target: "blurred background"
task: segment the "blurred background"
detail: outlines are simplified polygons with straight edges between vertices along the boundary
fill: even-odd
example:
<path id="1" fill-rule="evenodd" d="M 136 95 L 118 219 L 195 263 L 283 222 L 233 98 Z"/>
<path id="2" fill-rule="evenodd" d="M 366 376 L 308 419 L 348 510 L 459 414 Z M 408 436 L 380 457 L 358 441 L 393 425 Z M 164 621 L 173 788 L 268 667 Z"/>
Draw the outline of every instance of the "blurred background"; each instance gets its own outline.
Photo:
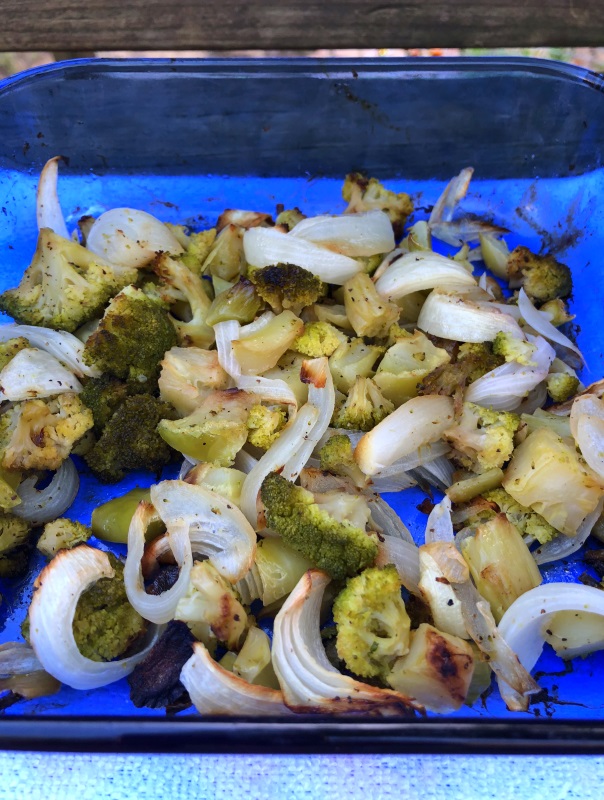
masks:
<path id="1" fill-rule="evenodd" d="M 604 72 L 604 47 L 598 48 L 518 48 L 472 49 L 439 48 L 419 49 L 353 49 L 304 51 L 262 50 L 236 51 L 104 51 L 94 52 L 84 51 L 68 53 L 58 52 L 8 52 L 0 53 L 0 79 L 24 70 L 67 58 L 88 57 L 115 58 L 142 57 L 223 58 L 236 56 L 241 57 L 271 57 L 286 56 L 329 57 L 378 57 L 486 55 L 527 56 L 550 59 L 572 63 L 597 72 Z"/>

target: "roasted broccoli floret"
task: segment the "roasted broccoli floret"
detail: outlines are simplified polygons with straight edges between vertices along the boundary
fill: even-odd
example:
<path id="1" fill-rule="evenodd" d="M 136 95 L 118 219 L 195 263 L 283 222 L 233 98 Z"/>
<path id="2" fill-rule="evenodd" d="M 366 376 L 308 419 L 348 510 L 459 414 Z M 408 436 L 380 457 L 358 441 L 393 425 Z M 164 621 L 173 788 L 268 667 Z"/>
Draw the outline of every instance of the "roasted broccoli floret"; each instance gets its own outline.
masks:
<path id="1" fill-rule="evenodd" d="M 247 420 L 248 436 L 248 441 L 253 445 L 261 449 L 266 450 L 276 441 L 287 420 L 287 416 L 284 410 L 280 408 L 271 409 L 261 404 L 256 404 L 251 408 L 249 416 Z"/>
<path id="2" fill-rule="evenodd" d="M 570 269 L 566 265 L 559 262 L 551 254 L 542 256 L 537 255 L 524 246 L 518 246 L 511 252 L 507 263 L 510 287 L 514 288 L 523 287 L 530 299 L 542 303 L 559 298 L 565 298 L 572 293 L 572 278 Z"/>
<path id="3" fill-rule="evenodd" d="M 268 526 L 278 532 L 286 543 L 304 555 L 319 568 L 324 570 L 335 579 L 350 577 L 374 563 L 377 553 L 377 542 L 374 536 L 348 522 L 339 522 L 317 504 L 312 493 L 289 482 L 277 473 L 271 473 L 264 479 L 261 489 L 261 498 L 265 507 Z"/>
<path id="4" fill-rule="evenodd" d="M 282 226 L 289 231 L 293 228 L 307 216 L 296 207 L 293 208 L 281 210 L 276 217 L 275 224 L 278 226 Z"/>
<path id="5" fill-rule="evenodd" d="M 373 373 L 373 368 L 378 358 L 384 353 L 386 348 L 378 345 L 366 344 L 362 338 L 353 338 L 348 342 L 341 345 L 329 358 L 329 365 L 335 388 L 341 392 L 347 394 L 356 381 L 357 377 L 370 377 Z"/>
<path id="6" fill-rule="evenodd" d="M 399 320 L 400 310 L 396 303 L 389 302 L 379 295 L 371 278 L 365 272 L 359 272 L 347 281 L 344 285 L 344 303 L 348 319 L 358 336 L 383 337 L 387 335 L 391 326 Z"/>
<path id="7" fill-rule="evenodd" d="M 0 513 L 0 578 L 12 578 L 21 576 L 26 572 L 31 548 L 29 538 L 30 526 L 28 522 L 9 513 Z"/>
<path id="8" fill-rule="evenodd" d="M 382 568 L 376 567 L 365 569 L 361 574 L 348 579 L 345 587 L 336 597 L 333 607 L 333 614 L 337 629 L 336 647 L 338 655 L 352 672 L 362 677 L 383 678 L 390 670 L 395 660 L 409 651 L 410 631 L 410 621 L 401 594 L 401 583 L 396 569 L 392 564 Z"/>
<path id="9" fill-rule="evenodd" d="M 362 487 L 367 486 L 367 479 L 354 460 L 354 452 L 350 438 L 347 435 L 341 434 L 339 435 L 331 436 L 319 451 L 320 464 L 321 470 L 346 477 L 350 478 L 357 486 Z"/>
<path id="10" fill-rule="evenodd" d="M 93 378 L 88 380 L 79 396 L 83 403 L 92 411 L 94 422 L 94 432 L 98 437 L 117 409 L 132 392 L 131 386 L 107 373 L 98 378 Z"/>
<path id="11" fill-rule="evenodd" d="M 0 343 L 0 370 L 6 366 L 18 352 L 29 347 L 30 346 L 28 340 L 23 337 L 16 337 Z"/>
<path id="12" fill-rule="evenodd" d="M 456 449 L 456 458 L 466 467 L 477 473 L 501 466 L 510 458 L 514 448 L 514 435 L 520 424 L 519 416 L 509 412 L 494 411 L 472 403 L 465 402 L 456 425 L 445 432 L 445 436 Z"/>
<path id="13" fill-rule="evenodd" d="M 160 369 L 160 362 L 165 352 L 178 343 L 176 333 L 166 312 L 140 290 L 129 286 L 112 300 L 94 333 L 87 340 L 83 355 L 84 362 L 131 384 L 151 393 L 156 387 Z"/>
<path id="14" fill-rule="evenodd" d="M 190 270 L 181 262 L 172 258 L 166 253 L 159 254 L 154 263 L 154 271 L 161 281 L 173 295 L 177 297 L 177 301 L 172 305 L 169 317 L 173 324 L 177 334 L 179 343 L 184 346 L 195 345 L 201 347 L 210 347 L 214 341 L 214 333 L 212 329 L 205 321 L 211 305 L 211 301 L 204 287 L 204 281 Z"/>
<path id="15" fill-rule="evenodd" d="M 564 402 L 575 395 L 579 386 L 579 379 L 575 376 L 565 372 L 551 373 L 546 377 L 547 393 L 555 403 Z"/>
<path id="16" fill-rule="evenodd" d="M 127 397 L 110 418 L 96 444 L 84 457 L 93 474 L 100 480 L 107 483 L 113 483 L 122 479 L 128 470 L 141 469 L 157 472 L 175 456 L 173 451 L 157 432 L 157 427 L 162 419 L 173 419 L 177 416 L 175 410 L 168 404 L 146 394 Z"/>
<path id="17" fill-rule="evenodd" d="M 531 536 L 542 545 L 558 535 L 558 531 L 536 512 L 519 504 L 502 488 L 498 488 L 485 493 L 483 496 L 485 500 L 496 505 L 500 512 L 504 513 L 510 522 L 518 528 L 523 535 Z M 476 524 L 473 520 L 468 520 L 466 524 L 471 525 Z"/>
<path id="18" fill-rule="evenodd" d="M 229 289 L 217 295 L 211 304 L 206 316 L 206 323 L 211 326 L 226 320 L 235 320 L 242 324 L 252 323 L 263 304 L 253 285 L 247 278 L 241 278 L 236 284 Z"/>
<path id="19" fill-rule="evenodd" d="M 383 396 L 374 381 L 370 378 L 358 377 L 349 392 L 348 396 L 343 404 L 335 413 L 333 419 L 333 427 L 351 430 L 369 431 L 394 410 L 394 404 Z"/>
<path id="20" fill-rule="evenodd" d="M 506 362 L 515 361 L 526 366 L 536 366 L 532 357 L 536 349 L 534 345 L 524 340 L 516 338 L 505 332 L 500 332 L 496 336 L 492 344 L 493 353 L 503 357 Z"/>
<path id="21" fill-rule="evenodd" d="M 331 324 L 327 322 L 310 322 L 305 325 L 303 334 L 296 339 L 292 345 L 292 349 L 311 358 L 317 358 L 323 356 L 331 356 L 340 345 L 347 342 L 347 337 Z"/>
<path id="22" fill-rule="evenodd" d="M 504 363 L 505 359 L 502 354 L 495 353 L 491 342 L 483 342 L 481 343 L 464 343 L 459 346 L 457 353 L 457 363 L 461 363 L 467 374 L 467 383 L 470 384 L 487 373 L 493 370 Z"/>
<path id="23" fill-rule="evenodd" d="M 232 585 L 223 577 L 209 561 L 195 563 L 191 571 L 189 588 L 179 602 L 175 614 L 175 619 L 185 621 L 198 640 L 205 641 L 211 634 L 229 650 L 239 650 L 242 638 L 247 626 L 248 618 L 245 610 L 239 601 Z"/>
<path id="24" fill-rule="evenodd" d="M 101 315 L 106 304 L 120 289 L 136 280 L 137 270 L 113 266 L 75 242 L 61 237 L 48 228 L 44 228 L 40 231 L 34 259 L 25 272 L 19 286 L 0 295 L 0 309 L 22 323 L 43 326 L 72 332 L 89 320 Z"/>
<path id="25" fill-rule="evenodd" d="M 303 268 L 292 264 L 276 264 L 278 265 L 250 270 L 247 277 L 254 285 L 259 296 L 270 305 L 275 312 L 279 313 L 284 309 L 289 309 L 298 315 L 301 309 L 314 303 L 326 293 L 326 286 L 319 278 Z"/>
<path id="26" fill-rule="evenodd" d="M 232 465 L 236 454 L 245 444 L 248 434 L 247 421 L 255 399 L 251 394 L 235 389 L 211 393 L 193 413 L 186 417 L 177 420 L 163 419 L 158 426 L 158 433 L 171 447 L 185 455 L 200 461 L 212 462 L 220 466 L 228 467 Z"/>
<path id="27" fill-rule="evenodd" d="M 216 238 L 216 228 L 211 229 L 199 232 L 195 232 L 185 237 L 184 242 L 178 237 L 186 251 L 179 258 L 191 271 L 197 275 L 201 274 L 203 265 L 213 246 Z M 175 232 L 172 227 L 172 232 Z"/>
<path id="28" fill-rule="evenodd" d="M 393 226 L 394 232 L 397 238 L 402 235 L 403 227 L 408 217 L 413 211 L 413 203 L 409 195 L 405 193 L 396 193 L 388 190 L 375 178 L 368 178 L 358 173 L 347 174 L 342 190 L 343 199 L 348 203 L 345 213 L 356 213 L 373 209 L 379 209 L 387 213 Z"/>
<path id="29" fill-rule="evenodd" d="M 91 411 L 83 404 L 76 393 L 64 393 L 54 398 L 43 400 L 39 399 L 17 403 L 0 417 L 0 441 L 3 454 L 2 465 L 5 469 L 24 470 L 30 469 L 43 470 L 56 470 L 70 453 L 74 444 L 93 426 L 93 416 Z"/>
<path id="30" fill-rule="evenodd" d="M 123 577 L 123 565 L 111 554 L 107 554 L 115 574 L 113 578 L 102 578 L 82 594 L 77 605 L 73 622 L 73 633 L 78 647 L 83 656 L 95 661 L 110 661 L 124 654 L 133 643 L 146 632 L 146 622 L 128 602 Z"/>
<path id="31" fill-rule="evenodd" d="M 92 530 L 81 523 L 65 518 L 60 518 L 46 524 L 42 534 L 37 543 L 37 549 L 48 558 L 53 558 L 61 549 L 71 549 L 80 544 L 86 543 L 92 534 Z"/>

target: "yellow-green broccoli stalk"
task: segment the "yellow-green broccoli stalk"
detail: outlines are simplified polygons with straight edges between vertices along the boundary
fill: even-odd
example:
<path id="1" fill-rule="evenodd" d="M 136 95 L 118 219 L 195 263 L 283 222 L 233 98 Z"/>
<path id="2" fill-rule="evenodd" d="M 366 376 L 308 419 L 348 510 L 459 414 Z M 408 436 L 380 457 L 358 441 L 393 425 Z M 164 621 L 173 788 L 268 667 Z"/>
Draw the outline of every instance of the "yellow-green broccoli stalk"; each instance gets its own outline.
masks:
<path id="1" fill-rule="evenodd" d="M 245 261 L 243 249 L 243 228 L 234 224 L 227 224 L 220 232 L 216 238 L 209 253 L 205 259 L 201 268 L 201 273 L 216 276 L 228 281 L 235 280 L 245 270 Z"/>
<path id="2" fill-rule="evenodd" d="M 367 178 L 359 173 L 347 174 L 342 190 L 343 199 L 348 203 L 345 213 L 356 213 L 373 209 L 383 210 L 388 216 L 393 226 L 394 231 L 397 238 L 402 234 L 403 227 L 408 217 L 413 211 L 413 203 L 409 195 L 405 193 L 396 193 L 388 190 L 375 178 Z"/>
<path id="3" fill-rule="evenodd" d="M 347 317 L 358 336 L 377 337 L 383 337 L 387 335 L 391 325 L 398 321 L 400 313 L 399 307 L 394 303 L 387 301 L 378 294 L 371 278 L 365 272 L 359 272 L 347 281 L 344 285 L 344 301 Z"/>
<path id="4" fill-rule="evenodd" d="M 124 654 L 136 639 L 144 635 L 146 628 L 146 622 L 128 602 L 123 577 L 123 565 L 112 554 L 108 554 L 111 566 L 115 573 L 114 577 L 101 579 L 80 596 L 73 621 L 73 632 L 75 640 L 82 655 L 94 661 L 110 661 Z"/>
<path id="5" fill-rule="evenodd" d="M 575 376 L 565 372 L 555 373 L 548 374 L 546 379 L 547 391 L 552 400 L 557 403 L 566 401 L 575 395 L 579 387 L 579 379 Z"/>
<path id="6" fill-rule="evenodd" d="M 252 283 L 247 278 L 241 278 L 236 284 L 227 290 L 218 294 L 212 302 L 206 316 L 206 323 L 211 326 L 226 320 L 235 320 L 242 324 L 252 323 L 263 304 Z"/>
<path id="7" fill-rule="evenodd" d="M 21 576 L 27 571 L 30 548 L 29 536 L 30 528 L 29 523 L 9 513 L 0 513 L 0 578 L 12 578 Z"/>
<path id="8" fill-rule="evenodd" d="M 42 534 L 37 543 L 37 549 L 48 558 L 53 558 L 61 549 L 71 549 L 80 544 L 86 543 L 92 534 L 92 530 L 81 523 L 65 518 L 60 518 L 46 524 Z"/>
<path id="9" fill-rule="evenodd" d="M 129 381 L 139 391 L 155 391 L 160 370 L 160 362 L 165 352 L 177 344 L 176 334 L 167 314 L 157 303 L 150 299 L 140 290 L 133 287 L 127 287 L 111 301 L 95 332 L 86 341 L 83 358 L 88 365 L 95 366 L 119 379 Z"/>
<path id="10" fill-rule="evenodd" d="M 51 399 L 26 401 L 16 404 L 0 417 L 0 435 L 1 449 L 3 453 L 2 466 L 9 470 L 57 470 L 71 451 L 73 446 L 93 425 L 93 414 L 80 400 L 77 394 L 65 393 Z"/>
<path id="11" fill-rule="evenodd" d="M 565 298 L 572 293 L 572 278 L 570 269 L 566 265 L 559 262 L 551 254 L 542 256 L 537 255 L 524 246 L 518 246 L 511 252 L 507 263 L 510 287 L 515 288 L 523 287 L 531 300 L 542 303 L 559 298 Z"/>
<path id="12" fill-rule="evenodd" d="M 319 451 L 320 464 L 321 470 L 345 477 L 350 478 L 358 487 L 366 487 L 368 479 L 362 472 L 354 459 L 354 452 L 350 438 L 347 435 L 341 434 L 330 437 Z"/>
<path id="13" fill-rule="evenodd" d="M 35 254 L 18 287 L 6 291 L 0 297 L 0 309 L 24 324 L 37 325 L 73 332 L 84 323 L 101 315 L 106 304 L 121 288 L 137 280 L 137 270 L 111 265 L 76 242 L 63 238 L 46 227 L 40 231 Z"/>
<path id="14" fill-rule="evenodd" d="M 146 394 L 142 394 L 127 398 L 112 415 L 95 445 L 85 456 L 86 462 L 95 476 L 103 482 L 112 483 L 120 481 L 129 470 L 142 469 L 157 472 L 171 461 L 175 454 L 157 431 L 158 424 L 166 418 L 175 418 L 176 414 L 172 406 Z"/>
<path id="15" fill-rule="evenodd" d="M 374 381 L 370 378 L 358 377 L 349 392 L 348 396 L 343 404 L 334 414 L 333 423 L 334 427 L 355 430 L 368 431 L 373 428 L 394 410 L 394 404 L 383 396 Z"/>
<path id="16" fill-rule="evenodd" d="M 312 493 L 289 482 L 277 473 L 271 473 L 262 481 L 261 498 L 265 507 L 268 526 L 280 534 L 285 542 L 308 558 L 314 565 L 330 574 L 335 579 L 349 578 L 374 563 L 377 554 L 377 541 L 374 534 L 370 534 L 346 521 L 339 522 L 317 504 Z"/>
<path id="17" fill-rule="evenodd" d="M 386 349 L 382 346 L 366 344 L 361 338 L 353 338 L 347 343 L 341 345 L 332 355 L 329 359 L 329 365 L 335 387 L 338 391 L 347 394 L 358 377 L 370 377 L 373 373 L 373 368 L 379 356 L 383 354 Z"/>
<path id="18" fill-rule="evenodd" d="M 346 336 L 340 331 L 328 322 L 310 322 L 305 325 L 304 332 L 292 343 L 292 349 L 311 358 L 317 358 L 323 356 L 331 356 L 340 345 L 344 344 L 348 341 Z"/>
<path id="19" fill-rule="evenodd" d="M 276 225 L 284 227 L 288 231 L 295 227 L 300 222 L 307 217 L 296 206 L 292 209 L 285 209 L 278 214 L 275 221 Z"/>
<path id="20" fill-rule="evenodd" d="M 505 332 L 500 332 L 496 336 L 492 344 L 493 353 L 502 356 L 506 362 L 515 361 L 526 366 L 535 366 L 536 362 L 532 358 L 535 351 L 535 345 L 521 339 L 516 338 Z"/>
<path id="21" fill-rule="evenodd" d="M 401 583 L 396 569 L 392 564 L 382 568 L 376 567 L 366 569 L 360 574 L 347 580 L 345 588 L 336 597 L 333 607 L 333 614 L 337 629 L 336 647 L 338 655 L 352 672 L 362 677 L 383 679 L 390 670 L 395 660 L 409 652 L 410 632 L 410 620 L 401 596 Z"/>
<path id="22" fill-rule="evenodd" d="M 205 320 L 211 306 L 211 301 L 206 292 L 202 278 L 192 272 L 181 262 L 171 258 L 167 253 L 161 253 L 154 262 L 154 271 L 161 281 L 178 299 L 171 307 L 169 318 L 172 322 L 176 331 L 179 343 L 183 346 L 193 345 L 204 348 L 210 347 L 214 341 L 214 332 Z"/>
<path id="23" fill-rule="evenodd" d="M 520 417 L 510 412 L 494 411 L 472 403 L 464 402 L 462 412 L 455 426 L 447 430 L 444 435 L 456 449 L 456 457 L 467 468 L 475 472 L 480 472 L 502 466 L 510 457 L 514 449 L 514 434 L 520 425 Z"/>
<path id="24" fill-rule="evenodd" d="M 247 420 L 248 436 L 248 441 L 253 445 L 261 449 L 266 450 L 276 441 L 287 420 L 287 416 L 284 410 L 280 408 L 271 409 L 261 404 L 255 404 L 251 409 Z"/>
<path id="25" fill-rule="evenodd" d="M 23 337 L 16 337 L 0 343 L 0 370 L 6 366 L 18 352 L 29 347 L 30 346 L 28 340 Z"/>
<path id="26" fill-rule="evenodd" d="M 278 265 L 250 270 L 247 277 L 254 285 L 259 296 L 270 305 L 275 312 L 279 313 L 284 309 L 289 309 L 297 314 L 305 307 L 311 305 L 324 295 L 327 287 L 319 278 L 304 268 L 290 264 L 278 264 Z"/>

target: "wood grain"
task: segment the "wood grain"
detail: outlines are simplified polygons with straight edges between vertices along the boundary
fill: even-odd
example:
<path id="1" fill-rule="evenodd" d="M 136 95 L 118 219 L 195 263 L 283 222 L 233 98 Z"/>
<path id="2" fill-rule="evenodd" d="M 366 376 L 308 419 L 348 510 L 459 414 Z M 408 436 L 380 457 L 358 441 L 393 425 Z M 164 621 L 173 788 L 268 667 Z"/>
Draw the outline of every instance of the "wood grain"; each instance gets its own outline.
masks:
<path id="1" fill-rule="evenodd" d="M 0 0 L 0 50 L 10 51 L 31 50 L 65 51 L 202 49 L 206 50 L 374 48 L 563 46 L 604 46 L 604 14 L 600 0 L 407 0 L 399 3 L 388 0 L 296 0 L 257 1 L 224 0 L 64 0 Z"/>

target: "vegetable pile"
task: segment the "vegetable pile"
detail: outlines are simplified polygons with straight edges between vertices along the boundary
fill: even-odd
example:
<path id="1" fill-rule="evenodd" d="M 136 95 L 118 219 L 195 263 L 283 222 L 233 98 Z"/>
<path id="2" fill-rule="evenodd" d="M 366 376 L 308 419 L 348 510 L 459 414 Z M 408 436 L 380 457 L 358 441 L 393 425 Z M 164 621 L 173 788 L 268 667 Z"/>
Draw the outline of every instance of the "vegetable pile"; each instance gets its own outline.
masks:
<path id="1" fill-rule="evenodd" d="M 604 381 L 584 387 L 577 372 L 584 358 L 563 330 L 573 318 L 565 304 L 572 291 L 571 270 L 551 255 L 506 247 L 503 228 L 458 213 L 473 173 L 468 167 L 451 181 L 425 221 L 410 223 L 412 200 L 356 173 L 345 178 L 343 214 L 307 217 L 298 209 L 279 209 L 275 219 L 265 213 L 226 209 L 213 229 L 197 232 L 163 223 L 146 212 L 120 207 L 81 221 L 70 236 L 57 198 L 58 159 L 50 159 L 39 178 L 37 247 L 19 285 L 0 295 L 0 309 L 16 321 L 0 326 L 0 576 L 11 580 L 27 573 L 34 545 L 50 561 L 37 578 L 21 641 L 0 646 L 0 686 L 15 698 L 48 695 L 62 684 L 91 690 L 128 676 L 134 705 L 180 709 L 192 703 L 201 714 L 276 716 L 309 712 L 399 715 L 454 712 L 489 686 L 493 672 L 508 709 L 525 711 L 539 686 L 530 674 L 546 642 L 567 659 L 604 647 L 604 595 L 600 582 L 543 584 L 539 566 L 564 558 L 582 547 L 601 522 L 604 499 Z M 90 527 L 65 516 L 79 488 L 78 463 L 102 483 L 115 483 L 139 468 L 158 475 L 150 489 L 135 489 L 94 509 Z M 443 498 L 431 508 L 420 546 L 380 495 L 417 485 Z M 99 541 L 128 544 L 125 562 L 93 545 Z M 160 479 L 170 462 L 181 463 L 178 480 Z M 604 574 L 597 552 L 591 562 Z"/>

